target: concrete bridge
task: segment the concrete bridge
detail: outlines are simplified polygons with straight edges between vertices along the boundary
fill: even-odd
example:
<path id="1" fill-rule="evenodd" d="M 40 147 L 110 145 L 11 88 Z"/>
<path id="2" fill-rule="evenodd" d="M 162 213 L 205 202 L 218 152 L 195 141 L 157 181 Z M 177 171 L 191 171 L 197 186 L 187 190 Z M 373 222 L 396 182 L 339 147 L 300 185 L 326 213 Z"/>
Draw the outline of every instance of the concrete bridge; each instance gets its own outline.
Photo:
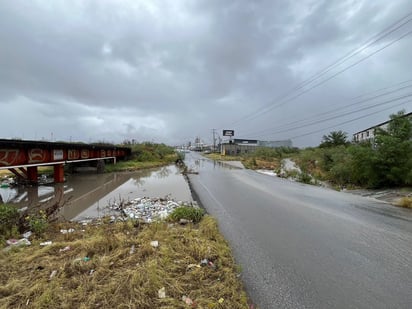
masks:
<path id="1" fill-rule="evenodd" d="M 24 179 L 33 184 L 38 184 L 38 166 L 54 166 L 54 182 L 59 183 L 64 182 L 64 165 L 67 164 L 79 162 L 113 160 L 115 164 L 118 159 L 124 159 L 130 156 L 131 152 L 131 148 L 125 147 L 119 147 L 112 145 L 84 144 L 80 143 L 51 142 L 39 141 L 17 140 L 0 139 L 0 169 L 7 169 L 21 179 Z"/>

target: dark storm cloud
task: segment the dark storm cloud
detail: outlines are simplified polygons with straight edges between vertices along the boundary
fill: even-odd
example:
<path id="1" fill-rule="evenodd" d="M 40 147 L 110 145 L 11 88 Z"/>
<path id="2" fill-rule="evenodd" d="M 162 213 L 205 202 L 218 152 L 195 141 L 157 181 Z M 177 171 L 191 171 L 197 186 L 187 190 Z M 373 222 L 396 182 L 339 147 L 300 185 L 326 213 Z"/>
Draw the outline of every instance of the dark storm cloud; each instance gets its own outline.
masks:
<path id="1" fill-rule="evenodd" d="M 346 104 L 341 98 L 350 98 L 364 91 L 376 89 L 409 77 L 411 39 L 409 37 L 360 65 L 306 94 L 249 121 L 238 121 L 271 104 L 275 104 L 294 87 L 412 10 L 412 6 L 407 0 L 392 2 L 380 1 L 217 1 L 26 1 L 19 0 L 0 2 L 0 105 L 8 117 L 0 124 L 4 137 L 24 136 L 30 138 L 49 135 L 51 131 L 62 138 L 73 136 L 80 140 L 101 139 L 120 141 L 124 139 L 156 140 L 174 143 L 181 142 L 196 134 L 208 139 L 211 128 L 221 128 L 231 125 L 245 137 L 254 131 L 288 123 L 326 109 L 332 105 Z M 27 116 L 27 124 L 31 129 L 16 127 L 14 119 L 18 119 L 23 108 L 26 113 L 44 121 L 40 123 Z M 408 105 L 369 118 L 369 122 L 359 122 L 350 125 L 367 126 L 384 119 L 390 113 Z M 282 134 L 269 134 L 264 138 L 283 139 L 313 129 L 313 127 Z M 317 144 L 325 131 L 295 142 L 300 145 Z M 393 33 L 378 43 L 384 44 L 404 32 Z M 412 29 L 408 23 L 402 30 Z M 37 136 L 31 136 L 33 131 L 38 131 Z M 352 127 L 341 128 L 350 132 Z"/>

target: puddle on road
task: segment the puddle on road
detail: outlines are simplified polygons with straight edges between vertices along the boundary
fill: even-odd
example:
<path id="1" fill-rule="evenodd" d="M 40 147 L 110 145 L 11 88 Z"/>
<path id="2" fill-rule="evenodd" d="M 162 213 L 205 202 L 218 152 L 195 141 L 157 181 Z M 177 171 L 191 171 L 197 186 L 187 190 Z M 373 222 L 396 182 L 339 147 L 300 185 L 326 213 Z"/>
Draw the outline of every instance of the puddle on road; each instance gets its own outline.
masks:
<path id="1" fill-rule="evenodd" d="M 164 197 L 168 195 L 177 201 L 193 201 L 188 184 L 175 165 L 170 165 L 165 167 L 140 171 L 123 173 L 97 174 L 78 174 L 68 175 L 66 183 L 52 186 L 26 187 L 27 188 L 20 187 L 4 189 L 0 192 L 5 203 L 15 204 L 20 208 L 27 206 L 28 207 L 42 203 L 43 207 L 46 207 L 58 204 L 62 206 L 58 215 L 68 220 L 76 220 L 88 217 L 97 217 L 108 213 L 107 206 L 111 203 L 122 200 L 131 200 L 137 197 Z"/>

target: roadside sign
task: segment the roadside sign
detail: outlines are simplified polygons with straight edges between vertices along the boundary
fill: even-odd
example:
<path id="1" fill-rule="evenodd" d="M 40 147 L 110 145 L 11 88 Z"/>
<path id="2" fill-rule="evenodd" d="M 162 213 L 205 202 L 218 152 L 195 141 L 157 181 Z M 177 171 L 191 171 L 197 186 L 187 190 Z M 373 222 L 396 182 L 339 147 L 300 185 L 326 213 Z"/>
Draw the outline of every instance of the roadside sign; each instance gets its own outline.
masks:
<path id="1" fill-rule="evenodd" d="M 230 136 L 230 137 L 234 136 L 234 130 L 223 130 L 223 136 Z"/>

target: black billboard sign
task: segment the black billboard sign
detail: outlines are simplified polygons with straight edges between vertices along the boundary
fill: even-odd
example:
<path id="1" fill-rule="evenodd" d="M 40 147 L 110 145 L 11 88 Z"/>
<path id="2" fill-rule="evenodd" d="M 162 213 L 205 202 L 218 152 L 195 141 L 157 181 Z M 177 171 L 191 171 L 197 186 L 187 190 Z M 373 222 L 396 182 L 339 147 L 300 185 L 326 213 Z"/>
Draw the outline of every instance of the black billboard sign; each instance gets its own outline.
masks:
<path id="1" fill-rule="evenodd" d="M 223 130 L 223 136 L 230 136 L 230 137 L 234 136 L 234 130 Z"/>

